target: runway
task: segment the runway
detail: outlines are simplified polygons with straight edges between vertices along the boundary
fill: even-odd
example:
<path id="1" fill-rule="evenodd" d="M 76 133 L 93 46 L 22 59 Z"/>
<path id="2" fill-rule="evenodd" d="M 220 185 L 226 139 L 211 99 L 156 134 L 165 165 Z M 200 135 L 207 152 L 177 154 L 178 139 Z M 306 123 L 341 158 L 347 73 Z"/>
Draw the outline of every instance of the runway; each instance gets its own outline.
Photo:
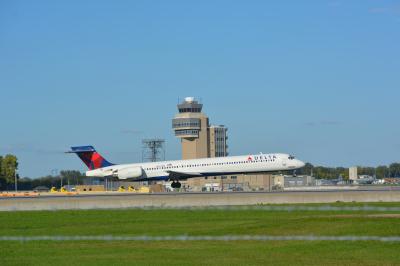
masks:
<path id="1" fill-rule="evenodd" d="M 35 197 L 20 197 L 0 198 L 0 211 L 48 210 L 91 209 L 113 209 L 147 207 L 189 207 L 245 205 L 268 204 L 303 203 L 322 203 L 345 202 L 400 202 L 400 187 L 388 187 L 377 189 L 339 190 L 315 191 L 290 191 L 268 192 L 204 192 L 198 193 L 188 192 L 160 193 L 144 194 L 124 192 L 113 192 L 97 194 L 57 195 L 52 194 Z"/>

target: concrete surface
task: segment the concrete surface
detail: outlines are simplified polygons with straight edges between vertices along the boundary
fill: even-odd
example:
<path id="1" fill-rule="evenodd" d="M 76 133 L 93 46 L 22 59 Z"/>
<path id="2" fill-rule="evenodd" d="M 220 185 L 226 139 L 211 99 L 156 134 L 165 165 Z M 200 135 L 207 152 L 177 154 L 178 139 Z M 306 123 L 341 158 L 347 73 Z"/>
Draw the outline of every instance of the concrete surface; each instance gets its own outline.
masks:
<path id="1" fill-rule="evenodd" d="M 0 211 L 46 210 L 87 209 L 112 209 L 142 207 L 161 207 L 165 206 L 172 207 L 204 206 L 244 205 L 267 204 L 298 203 L 332 203 L 337 201 L 348 202 L 400 202 L 400 190 L 390 190 L 372 191 L 366 190 L 364 191 L 317 191 L 275 192 L 271 193 L 261 192 L 211 193 L 175 193 L 141 194 L 128 193 L 116 194 L 108 194 L 65 196 L 26 197 L 4 198 L 0 198 Z"/>

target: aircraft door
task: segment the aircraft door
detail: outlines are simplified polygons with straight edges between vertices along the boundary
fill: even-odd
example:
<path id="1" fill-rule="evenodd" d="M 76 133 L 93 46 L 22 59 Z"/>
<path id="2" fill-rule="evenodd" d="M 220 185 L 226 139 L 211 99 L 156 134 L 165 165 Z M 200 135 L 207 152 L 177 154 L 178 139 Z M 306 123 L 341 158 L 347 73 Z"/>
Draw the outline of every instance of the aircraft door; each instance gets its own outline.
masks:
<path id="1" fill-rule="evenodd" d="M 282 165 L 283 167 L 287 167 L 288 163 L 288 159 L 287 158 L 283 156 L 281 159 Z"/>

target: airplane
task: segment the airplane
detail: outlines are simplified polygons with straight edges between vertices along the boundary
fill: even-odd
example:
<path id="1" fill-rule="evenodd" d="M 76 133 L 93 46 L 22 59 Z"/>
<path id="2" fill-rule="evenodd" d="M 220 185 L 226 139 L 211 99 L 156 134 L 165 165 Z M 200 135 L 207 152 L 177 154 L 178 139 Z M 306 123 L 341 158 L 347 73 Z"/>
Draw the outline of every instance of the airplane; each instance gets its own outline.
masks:
<path id="1" fill-rule="evenodd" d="M 238 156 L 208 158 L 196 159 L 167 161 L 125 164 L 114 164 L 109 162 L 96 151 L 93 146 L 76 146 L 66 153 L 76 153 L 89 169 L 85 175 L 89 177 L 116 177 L 121 180 L 144 181 L 159 180 L 172 181 L 171 188 L 181 188 L 180 180 L 185 180 L 189 178 L 235 174 L 242 174 L 263 173 L 279 171 L 294 170 L 304 167 L 305 163 L 297 159 L 293 155 L 279 153 L 273 154 L 262 154 Z"/>
<path id="2" fill-rule="evenodd" d="M 365 175 L 361 175 L 360 177 L 359 175 L 359 178 L 353 181 L 356 184 L 364 185 L 368 184 L 372 184 L 375 180 L 376 182 L 376 177 L 372 176 Z"/>

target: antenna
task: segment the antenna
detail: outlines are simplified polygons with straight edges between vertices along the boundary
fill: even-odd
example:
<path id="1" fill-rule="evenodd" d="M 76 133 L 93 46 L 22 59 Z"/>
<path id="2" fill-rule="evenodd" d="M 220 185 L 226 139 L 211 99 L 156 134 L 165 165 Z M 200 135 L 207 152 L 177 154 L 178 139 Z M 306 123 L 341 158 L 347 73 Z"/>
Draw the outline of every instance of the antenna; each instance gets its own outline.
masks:
<path id="1" fill-rule="evenodd" d="M 165 160 L 165 140 L 163 139 L 143 139 L 142 142 L 142 160 L 143 162 L 148 161 L 153 162 Z"/>

